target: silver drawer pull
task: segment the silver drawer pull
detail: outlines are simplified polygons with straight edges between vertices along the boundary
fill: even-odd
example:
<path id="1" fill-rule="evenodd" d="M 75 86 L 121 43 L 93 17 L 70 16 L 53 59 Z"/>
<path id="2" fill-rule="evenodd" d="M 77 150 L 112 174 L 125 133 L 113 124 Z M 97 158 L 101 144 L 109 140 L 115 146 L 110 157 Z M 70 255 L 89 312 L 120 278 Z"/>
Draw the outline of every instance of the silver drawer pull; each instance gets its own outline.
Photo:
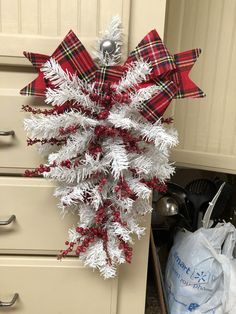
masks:
<path id="1" fill-rule="evenodd" d="M 0 131 L 0 136 L 14 136 L 15 134 L 14 130 L 9 130 L 11 131 Z"/>
<path id="2" fill-rule="evenodd" d="M 0 301 L 0 307 L 10 307 L 14 305 L 17 300 L 19 296 L 19 294 L 17 293 L 15 293 L 11 301 L 7 302 Z"/>
<path id="3" fill-rule="evenodd" d="M 2 221 L 0 221 L 0 226 L 7 225 L 8 225 L 16 219 L 16 216 L 15 215 L 11 215 L 8 220 Z"/>

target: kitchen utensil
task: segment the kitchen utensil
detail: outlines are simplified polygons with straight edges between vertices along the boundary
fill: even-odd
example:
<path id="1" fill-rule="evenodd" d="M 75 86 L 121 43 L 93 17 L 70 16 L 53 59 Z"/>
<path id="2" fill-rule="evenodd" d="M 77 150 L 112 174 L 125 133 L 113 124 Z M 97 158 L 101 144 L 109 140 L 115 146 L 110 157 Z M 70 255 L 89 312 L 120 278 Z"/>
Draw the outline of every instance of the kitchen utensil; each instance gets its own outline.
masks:
<path id="1" fill-rule="evenodd" d="M 212 199 L 216 193 L 217 192 L 217 188 L 214 182 L 210 180 L 206 179 L 196 179 L 187 184 L 185 188 L 187 191 L 187 196 L 190 201 L 192 204 L 192 228 L 191 232 L 197 230 L 198 226 L 198 218 L 199 212 L 207 208 L 208 204 Z"/>

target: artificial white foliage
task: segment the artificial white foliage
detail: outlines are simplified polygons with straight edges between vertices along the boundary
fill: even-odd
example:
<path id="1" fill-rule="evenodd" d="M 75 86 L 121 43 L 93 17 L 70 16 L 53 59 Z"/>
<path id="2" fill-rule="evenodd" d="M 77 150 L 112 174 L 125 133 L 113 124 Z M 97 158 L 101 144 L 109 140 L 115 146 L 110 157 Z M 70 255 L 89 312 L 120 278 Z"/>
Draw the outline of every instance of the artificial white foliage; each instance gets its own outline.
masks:
<path id="1" fill-rule="evenodd" d="M 151 66 L 149 63 L 142 60 L 140 60 L 132 63 L 129 67 L 129 68 L 120 82 L 117 86 L 117 92 L 123 92 L 133 88 L 139 83 L 140 83 L 146 80 L 147 76 L 151 73 Z"/>
<path id="2" fill-rule="evenodd" d="M 109 165 L 111 165 L 111 172 L 115 180 L 116 180 L 121 176 L 123 171 L 129 167 L 127 152 L 121 139 L 116 139 L 114 140 L 107 140 L 104 145 L 104 150 L 105 154 L 106 154 L 104 158 L 105 162 Z"/>
<path id="3" fill-rule="evenodd" d="M 46 90 L 46 103 L 55 107 L 62 105 L 69 101 L 72 105 L 71 109 L 49 115 L 31 116 L 25 120 L 24 125 L 29 136 L 43 140 L 52 138 L 66 140 L 62 145 L 50 144 L 46 143 L 38 148 L 39 152 L 48 157 L 46 165 L 48 169 L 42 173 L 47 178 L 57 181 L 58 185 L 54 194 L 59 200 L 58 206 L 64 215 L 71 210 L 78 218 L 78 226 L 74 226 L 69 230 L 68 241 L 75 244 L 86 242 L 86 234 L 77 232 L 77 228 L 92 230 L 95 229 L 102 234 L 93 238 L 91 243 L 87 244 L 87 249 L 80 252 L 79 258 L 86 265 L 99 270 L 104 278 L 112 278 L 116 276 L 116 267 L 130 259 L 131 246 L 134 242 L 134 234 L 139 238 L 144 234 L 145 230 L 140 223 L 140 217 L 151 212 L 152 208 L 149 202 L 152 190 L 148 183 L 154 177 L 158 178 L 159 183 L 164 183 L 174 173 L 174 166 L 168 162 L 170 149 L 178 143 L 176 131 L 162 123 L 161 119 L 154 124 L 144 119 L 139 112 L 144 103 L 161 91 L 161 86 L 150 86 L 136 90 L 137 85 L 147 80 L 152 70 L 151 65 L 143 60 L 136 61 L 125 71 L 120 81 L 113 84 L 113 88 L 117 94 L 128 93 L 130 97 L 129 103 L 115 102 L 106 119 L 97 119 L 96 114 L 103 110 L 95 101 L 91 100 L 90 94 L 97 93 L 96 85 L 84 81 L 76 76 L 64 71 L 56 61 L 52 58 L 42 66 L 42 71 L 53 87 Z M 116 17 L 112 21 L 108 29 L 98 41 L 98 47 L 104 39 L 111 39 L 117 42 L 116 52 L 111 56 L 104 56 L 99 49 L 97 56 L 101 65 L 114 65 L 120 57 L 121 37 L 120 20 Z M 111 136 L 96 136 L 96 127 L 102 127 L 112 130 L 128 132 L 134 143 L 128 148 L 125 136 L 115 134 Z M 71 127 L 75 128 L 72 133 L 61 132 Z M 94 153 L 94 147 L 100 151 Z"/>
<path id="4" fill-rule="evenodd" d="M 70 112 L 59 115 L 53 115 L 45 117 L 43 116 L 36 117 L 32 116 L 24 121 L 24 126 L 26 131 L 30 133 L 34 137 L 38 137 L 47 138 L 52 137 L 59 136 L 59 128 L 67 128 L 68 126 L 75 125 L 83 129 L 84 129 L 90 126 L 93 127 L 97 125 L 99 121 L 89 118 L 79 112 L 72 110 Z"/>
<path id="5" fill-rule="evenodd" d="M 109 66 L 117 64 L 120 60 L 121 56 L 121 48 L 123 43 L 122 36 L 121 20 L 119 16 L 117 15 L 118 16 L 113 16 L 110 23 L 105 31 L 101 35 L 98 39 L 97 42 L 97 46 L 95 51 L 94 52 L 95 59 L 97 59 L 99 64 L 103 66 Z M 111 54 L 107 53 L 103 54 L 105 53 L 101 50 L 101 44 L 106 40 L 110 40 L 114 42 L 115 46 L 115 51 Z"/>

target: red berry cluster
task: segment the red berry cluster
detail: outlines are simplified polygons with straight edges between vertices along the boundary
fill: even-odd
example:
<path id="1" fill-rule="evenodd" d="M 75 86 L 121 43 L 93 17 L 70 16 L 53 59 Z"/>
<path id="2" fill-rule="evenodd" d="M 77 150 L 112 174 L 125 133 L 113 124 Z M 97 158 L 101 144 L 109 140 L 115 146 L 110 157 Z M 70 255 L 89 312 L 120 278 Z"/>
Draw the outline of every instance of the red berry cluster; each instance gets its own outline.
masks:
<path id="1" fill-rule="evenodd" d="M 102 120 L 107 119 L 107 118 L 109 115 L 109 110 L 105 110 L 101 111 L 99 114 L 98 112 L 97 118 L 98 120 Z"/>
<path id="2" fill-rule="evenodd" d="M 133 251 L 132 247 L 131 247 L 126 243 L 119 237 L 117 238 L 120 240 L 119 249 L 122 250 L 123 250 L 125 257 L 125 259 L 127 263 L 131 263 L 132 259 Z"/>
<path id="3" fill-rule="evenodd" d="M 111 109 L 114 103 L 112 99 L 111 93 L 108 90 L 104 96 L 102 96 L 96 93 L 93 93 L 89 95 L 90 99 L 100 105 L 100 106 L 109 110 Z"/>
<path id="4" fill-rule="evenodd" d="M 69 169 L 70 169 L 72 164 L 70 160 L 69 159 L 62 161 L 60 164 L 60 166 L 65 167 Z"/>
<path id="5" fill-rule="evenodd" d="M 140 140 L 139 138 L 135 138 L 129 131 L 118 128 L 115 128 L 103 125 L 97 125 L 95 128 L 94 132 L 95 134 L 98 138 L 112 136 L 110 137 L 114 137 L 117 136 L 122 137 L 125 147 L 128 151 L 137 152 L 135 153 L 140 153 L 141 151 L 138 146 L 137 144 Z"/>
<path id="6" fill-rule="evenodd" d="M 22 108 L 23 111 L 32 113 L 33 114 L 43 114 L 47 116 L 48 115 L 50 115 L 54 113 L 54 108 L 52 109 L 39 109 L 39 108 L 37 109 L 32 107 L 28 105 L 23 105 Z"/>
<path id="7" fill-rule="evenodd" d="M 114 191 L 118 194 L 123 198 L 130 198 L 135 199 L 136 197 L 134 193 L 129 186 L 127 182 L 124 178 L 125 177 L 120 177 L 120 178 L 117 184 L 114 189 Z"/>
<path id="8" fill-rule="evenodd" d="M 58 259 L 62 259 L 61 258 L 66 256 L 73 251 L 74 247 L 76 243 L 74 242 L 65 241 L 65 245 L 69 247 L 68 248 L 64 250 L 61 250 L 59 255 L 58 258 Z"/>
<path id="9" fill-rule="evenodd" d="M 104 221 L 106 217 L 106 207 L 104 206 L 100 206 L 96 212 L 95 218 L 95 222 L 96 224 L 100 224 L 104 223 Z"/>
<path id="10" fill-rule="evenodd" d="M 51 109 L 37 109 L 32 107 L 28 105 L 23 105 L 22 108 L 23 111 L 28 112 L 34 114 L 42 114 L 46 116 L 49 115 L 57 114 L 61 114 L 65 112 L 65 111 L 76 110 L 77 110 L 83 113 L 91 116 L 92 114 L 91 110 L 87 109 L 84 109 L 83 106 L 82 106 L 68 101 L 61 105 L 56 105 Z"/>
<path id="11" fill-rule="evenodd" d="M 86 251 L 90 245 L 92 243 L 98 238 L 102 239 L 105 244 L 106 242 L 107 244 L 108 239 L 107 230 L 102 228 L 98 228 L 94 227 L 88 228 L 76 227 L 76 231 L 80 236 L 80 237 L 77 242 L 77 247 L 75 248 L 76 244 L 75 242 L 71 242 L 67 241 L 65 243 L 68 247 L 67 249 L 60 252 L 59 259 L 66 256 L 67 255 L 75 249 L 75 252 L 78 256 L 82 251 L 82 253 L 86 252 Z M 105 245 L 105 249 L 107 247 L 106 244 Z M 107 253 L 106 251 L 107 255 L 108 257 L 108 251 Z"/>
<path id="12" fill-rule="evenodd" d="M 27 145 L 29 146 L 33 145 L 37 143 L 41 143 L 42 145 L 47 144 L 55 145 L 59 146 L 62 145 L 66 143 L 66 139 L 65 138 L 61 139 L 53 138 L 46 139 L 46 138 L 41 139 L 35 138 L 34 139 L 28 138 L 27 141 Z"/>
<path id="13" fill-rule="evenodd" d="M 98 191 L 101 192 L 102 192 L 103 188 L 106 184 L 108 180 L 105 178 L 104 178 L 99 182 Z"/>
<path id="14" fill-rule="evenodd" d="M 95 128 L 94 132 L 97 137 L 105 137 L 109 136 L 113 137 L 116 136 L 117 133 L 115 129 L 111 127 L 103 125 L 97 125 Z"/>
<path id="15" fill-rule="evenodd" d="M 79 126 L 77 125 L 70 125 L 72 126 L 67 126 L 69 127 L 63 128 L 64 127 L 59 128 L 59 134 L 61 135 L 72 134 L 76 133 L 76 132 L 79 128 Z"/>
<path id="16" fill-rule="evenodd" d="M 149 187 L 160 192 L 161 193 L 166 193 L 167 189 L 167 188 L 166 184 L 160 182 L 157 177 L 153 177 L 153 178 L 149 180 L 141 179 L 140 182 L 145 184 Z"/>
<path id="17" fill-rule="evenodd" d="M 121 217 L 120 211 L 116 208 L 112 206 L 111 208 L 112 210 L 112 215 L 113 219 L 112 222 L 117 222 L 121 225 L 125 227 L 126 225 L 127 227 L 127 223 L 126 221 L 122 221 L 120 215 Z"/>
<path id="18" fill-rule="evenodd" d="M 88 151 L 90 155 L 96 156 L 97 154 L 102 152 L 102 148 L 100 144 L 90 143 L 89 148 L 88 146 Z"/>
<path id="19" fill-rule="evenodd" d="M 140 139 L 134 137 L 129 131 L 122 129 L 118 129 L 119 136 L 122 137 L 126 150 L 130 152 L 134 152 L 139 153 L 141 152 L 137 144 L 140 140 Z"/>
<path id="20" fill-rule="evenodd" d="M 89 94 L 89 98 L 94 102 L 95 102 L 108 111 L 109 111 L 116 102 L 121 103 L 126 103 L 126 104 L 130 102 L 130 98 L 128 93 L 116 93 L 115 89 L 116 88 L 112 86 L 110 82 L 104 83 L 104 86 L 102 87 L 98 85 L 96 86 L 95 84 L 95 92 Z M 106 119 L 102 117 L 107 114 L 106 112 L 106 114 L 98 115 L 98 119 Z"/>
<path id="21" fill-rule="evenodd" d="M 50 172 L 51 168 L 50 166 L 46 166 L 42 164 L 41 165 L 33 170 L 25 170 L 24 176 L 29 177 L 33 177 L 41 175 L 45 172 Z"/>

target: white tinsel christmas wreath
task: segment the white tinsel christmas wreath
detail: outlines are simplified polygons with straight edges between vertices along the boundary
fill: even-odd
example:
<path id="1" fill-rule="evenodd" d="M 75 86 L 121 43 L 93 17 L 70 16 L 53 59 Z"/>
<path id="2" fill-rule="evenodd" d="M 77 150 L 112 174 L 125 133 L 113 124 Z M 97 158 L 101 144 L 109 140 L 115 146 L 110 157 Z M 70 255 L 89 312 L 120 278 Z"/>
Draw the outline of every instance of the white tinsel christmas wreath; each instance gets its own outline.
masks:
<path id="1" fill-rule="evenodd" d="M 55 191 L 55 195 L 60 201 L 59 206 L 64 213 L 73 210 L 78 211 L 79 219 L 78 226 L 69 230 L 69 238 L 66 242 L 67 248 L 60 253 L 61 258 L 74 251 L 85 264 L 93 268 L 98 268 L 105 278 L 115 277 L 117 264 L 131 262 L 133 237 L 135 233 L 139 239 L 145 229 L 139 225 L 140 217 L 152 211 L 149 200 L 153 188 L 162 192 L 166 190 L 165 182 L 173 173 L 174 169 L 169 162 L 169 149 L 177 144 L 177 132 L 167 124 L 172 120 L 162 118 L 163 113 L 173 98 L 192 97 L 201 97 L 205 94 L 189 79 L 188 74 L 200 53 L 199 48 L 171 56 L 155 30 L 148 33 L 128 58 L 124 65 L 118 65 L 121 53 L 121 37 L 120 18 L 114 17 L 104 35 L 99 40 L 95 63 L 74 33 L 70 31 L 51 57 L 34 53 L 24 53 L 38 71 L 38 77 L 21 91 L 21 94 L 45 97 L 45 101 L 52 108 L 42 110 L 26 105 L 23 110 L 32 114 L 24 123 L 26 131 L 30 136 L 27 141 L 29 145 L 37 144 L 40 153 L 49 157 L 47 163 L 32 170 L 26 170 L 25 175 L 30 177 L 40 175 L 58 181 L 58 186 Z"/>

